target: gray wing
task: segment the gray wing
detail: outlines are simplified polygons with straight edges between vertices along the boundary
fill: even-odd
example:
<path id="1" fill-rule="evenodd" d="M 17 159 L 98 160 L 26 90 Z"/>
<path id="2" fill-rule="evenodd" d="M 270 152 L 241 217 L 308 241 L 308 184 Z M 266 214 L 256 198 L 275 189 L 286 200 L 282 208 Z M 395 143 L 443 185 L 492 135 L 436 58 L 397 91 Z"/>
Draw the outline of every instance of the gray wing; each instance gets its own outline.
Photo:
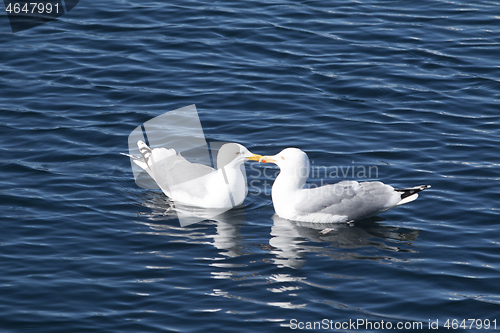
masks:
<path id="1" fill-rule="evenodd" d="M 128 154 L 124 153 L 120 153 L 120 154 L 128 157 L 131 158 L 134 163 L 150 174 L 151 171 L 145 161 L 144 158 L 142 158 Z"/>
<path id="2" fill-rule="evenodd" d="M 175 185 L 177 191 L 181 190 L 186 192 L 195 197 L 204 197 L 208 190 L 203 182 L 191 182 L 184 187 L 182 184 L 209 174 L 217 170 L 205 165 L 197 163 L 191 163 L 179 154 L 178 155 L 174 149 L 158 148 L 151 149 L 143 142 L 139 140 L 138 145 L 148 169 L 143 168 L 148 172 L 158 185 L 169 197 L 173 196 L 169 188 Z"/>
<path id="3" fill-rule="evenodd" d="M 338 183 L 315 188 L 303 189 L 295 204 L 296 211 L 300 214 L 305 214 L 320 213 L 336 215 L 343 215 L 347 216 L 349 220 L 357 220 L 375 215 L 393 207 L 401 200 L 401 196 L 391 186 L 378 182 L 369 182 L 343 181 Z"/>
<path id="4" fill-rule="evenodd" d="M 204 176 L 216 171 L 214 168 L 198 163 L 194 163 L 190 162 L 178 153 L 173 161 L 173 164 L 169 170 L 169 176 L 171 185 L 175 185 L 196 179 Z"/>

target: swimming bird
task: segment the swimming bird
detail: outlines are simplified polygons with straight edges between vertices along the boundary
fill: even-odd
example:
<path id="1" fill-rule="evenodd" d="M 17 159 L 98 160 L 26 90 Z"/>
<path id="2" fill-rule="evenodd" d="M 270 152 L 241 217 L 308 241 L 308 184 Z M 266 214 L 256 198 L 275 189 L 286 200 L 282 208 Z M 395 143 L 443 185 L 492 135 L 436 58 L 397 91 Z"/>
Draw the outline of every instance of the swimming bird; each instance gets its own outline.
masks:
<path id="1" fill-rule="evenodd" d="M 307 188 L 306 183 L 309 173 L 310 164 L 307 154 L 298 148 L 287 148 L 273 156 L 261 156 L 260 162 L 277 164 L 281 170 L 272 187 L 272 200 L 277 215 L 282 218 L 292 220 L 310 222 L 333 223 L 350 222 L 377 215 L 383 212 L 414 200 L 418 197 L 418 192 L 430 187 L 430 185 L 424 185 L 403 189 L 397 189 L 378 181 L 361 182 L 353 181 L 342 181 L 338 183 L 326 185 L 314 188 Z"/>
<path id="2" fill-rule="evenodd" d="M 253 154 L 242 145 L 234 143 L 228 143 L 221 146 L 217 156 L 217 169 L 203 164 L 190 162 L 174 149 L 160 148 L 151 149 L 145 142 L 140 140 L 136 143 L 143 158 L 122 153 L 123 155 L 131 157 L 134 163 L 147 172 L 165 194 L 177 204 L 195 207 L 221 209 L 230 208 L 242 204 L 248 192 L 246 180 L 242 168 L 246 160 L 258 161 L 262 155 Z"/>

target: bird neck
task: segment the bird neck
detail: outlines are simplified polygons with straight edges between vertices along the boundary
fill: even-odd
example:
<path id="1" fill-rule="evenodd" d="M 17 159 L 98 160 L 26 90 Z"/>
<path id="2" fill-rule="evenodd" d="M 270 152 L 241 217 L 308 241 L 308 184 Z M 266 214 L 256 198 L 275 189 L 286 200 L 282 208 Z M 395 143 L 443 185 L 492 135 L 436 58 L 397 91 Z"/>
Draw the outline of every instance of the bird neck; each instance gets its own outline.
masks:
<path id="1" fill-rule="evenodd" d="M 274 183 L 272 189 L 272 197 L 273 205 L 277 214 L 282 217 L 289 218 L 295 213 L 289 209 L 290 204 L 296 201 L 296 196 L 299 192 L 299 190 L 303 188 L 306 182 L 308 173 L 308 167 L 307 170 L 293 169 L 286 169 L 281 171 Z"/>
<path id="2" fill-rule="evenodd" d="M 227 186 L 230 192 L 232 199 L 232 204 L 237 205 L 241 204 L 244 200 L 246 196 L 247 192 L 246 179 L 242 169 L 244 168 L 243 164 L 239 165 L 233 165 L 229 164 L 224 167 L 218 170 L 219 176 L 224 182 L 223 186 Z"/>
<path id="3" fill-rule="evenodd" d="M 297 168 L 290 168 L 282 170 L 276 179 L 272 189 L 276 188 L 280 192 L 291 192 L 296 191 L 303 188 L 307 180 L 309 173 L 309 165 Z"/>
<path id="4" fill-rule="evenodd" d="M 218 169 L 218 172 L 222 174 L 223 176 L 227 178 L 227 182 L 230 184 L 237 180 L 241 180 L 239 179 L 243 176 L 241 168 L 242 165 L 239 165 L 235 163 L 231 163 L 229 164 L 228 164 L 222 168 Z"/>

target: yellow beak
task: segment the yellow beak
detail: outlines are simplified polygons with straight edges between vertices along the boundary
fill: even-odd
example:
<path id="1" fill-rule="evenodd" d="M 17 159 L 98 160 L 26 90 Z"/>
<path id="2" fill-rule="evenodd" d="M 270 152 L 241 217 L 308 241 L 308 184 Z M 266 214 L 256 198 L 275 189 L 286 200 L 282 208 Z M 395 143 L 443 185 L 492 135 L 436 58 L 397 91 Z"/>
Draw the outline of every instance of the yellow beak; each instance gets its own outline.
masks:
<path id="1" fill-rule="evenodd" d="M 259 161 L 262 157 L 262 156 L 257 154 L 253 154 L 251 157 L 247 157 L 248 160 L 253 161 Z"/>
<path id="2" fill-rule="evenodd" d="M 262 156 L 259 161 L 259 162 L 266 163 L 276 163 L 276 159 L 275 161 L 274 156 Z"/>

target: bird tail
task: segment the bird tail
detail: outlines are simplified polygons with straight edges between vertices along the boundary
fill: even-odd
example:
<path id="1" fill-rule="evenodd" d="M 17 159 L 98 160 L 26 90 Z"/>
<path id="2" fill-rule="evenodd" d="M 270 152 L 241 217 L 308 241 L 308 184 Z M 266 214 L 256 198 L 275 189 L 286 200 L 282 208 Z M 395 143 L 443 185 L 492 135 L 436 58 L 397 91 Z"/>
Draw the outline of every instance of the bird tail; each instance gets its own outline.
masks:
<path id="1" fill-rule="evenodd" d="M 129 154 L 123 153 L 119 153 L 122 155 L 126 156 L 135 160 L 143 160 L 139 157 L 135 156 Z"/>
<path id="2" fill-rule="evenodd" d="M 413 201 L 418 198 L 418 193 L 426 189 L 432 187 L 429 185 L 419 185 L 421 186 L 416 186 L 411 188 L 403 189 L 395 189 L 396 192 L 400 193 L 401 197 L 401 201 L 399 201 L 397 205 L 400 205 Z"/>
<path id="3" fill-rule="evenodd" d="M 176 156 L 176 151 L 173 149 L 159 148 L 151 149 L 144 141 L 140 140 L 136 143 L 143 158 L 123 153 L 120 154 L 127 156 L 131 158 L 133 162 L 145 171 L 156 181 L 153 170 L 153 166 L 154 164 L 172 156 Z"/>
<path id="4" fill-rule="evenodd" d="M 131 158 L 133 162 L 151 175 L 151 170 L 149 167 L 148 162 L 151 156 L 152 151 L 143 141 L 139 140 L 137 144 L 138 144 L 139 150 L 143 158 L 124 153 L 120 153 L 120 154 Z"/>
<path id="5" fill-rule="evenodd" d="M 137 143 L 139 150 L 143 157 L 146 164 L 149 166 L 149 159 L 151 158 L 152 150 L 146 143 L 141 140 L 140 139 Z"/>
<path id="6" fill-rule="evenodd" d="M 143 157 L 143 165 L 139 165 L 136 160 L 133 161 L 140 166 L 151 175 L 153 170 L 153 165 L 156 163 L 162 163 L 163 160 L 169 159 L 176 156 L 176 152 L 175 149 L 157 148 L 152 149 L 143 141 L 139 140 L 137 143 L 139 150 Z M 169 163 L 173 163 L 171 159 Z M 152 175 L 153 180 L 155 178 Z"/>

